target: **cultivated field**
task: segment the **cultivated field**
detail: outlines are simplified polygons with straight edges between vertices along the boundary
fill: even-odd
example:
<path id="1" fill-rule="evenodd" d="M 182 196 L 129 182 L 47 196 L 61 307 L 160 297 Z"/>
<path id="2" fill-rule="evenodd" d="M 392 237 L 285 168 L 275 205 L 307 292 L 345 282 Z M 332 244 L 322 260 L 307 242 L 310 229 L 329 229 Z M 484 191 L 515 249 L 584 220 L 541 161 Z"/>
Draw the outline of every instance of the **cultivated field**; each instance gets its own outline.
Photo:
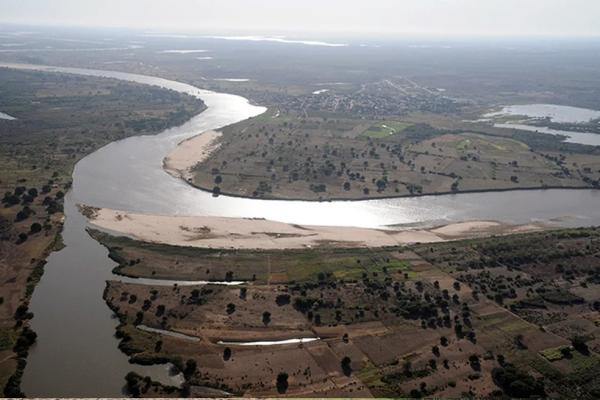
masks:
<path id="1" fill-rule="evenodd" d="M 572 229 L 472 240 L 380 249 L 328 249 L 260 252 L 248 251 L 206 250 L 200 255 L 198 249 L 150 244 L 94 233 L 110 250 L 111 257 L 120 264 L 116 271 L 132 276 L 146 276 L 149 269 L 157 271 L 156 276 L 180 279 L 243 280 L 242 285 L 158 286 L 108 282 L 104 298 L 120 318 L 121 348 L 139 363 L 173 361 L 184 371 L 187 383 L 183 390 L 199 396 L 214 388 L 238 395 L 257 396 L 429 396 L 451 397 L 501 395 L 524 397 L 531 395 L 565 396 L 576 392 L 580 398 L 594 399 L 600 387 L 597 374 L 600 369 L 598 330 L 600 296 L 597 280 L 600 233 L 597 229 Z M 304 343 L 277 344 L 278 340 L 313 339 Z M 148 332 L 145 327 L 161 329 L 164 333 Z M 251 344 L 258 341 L 272 341 L 271 345 Z M 137 386 L 142 396 L 146 388 Z"/>

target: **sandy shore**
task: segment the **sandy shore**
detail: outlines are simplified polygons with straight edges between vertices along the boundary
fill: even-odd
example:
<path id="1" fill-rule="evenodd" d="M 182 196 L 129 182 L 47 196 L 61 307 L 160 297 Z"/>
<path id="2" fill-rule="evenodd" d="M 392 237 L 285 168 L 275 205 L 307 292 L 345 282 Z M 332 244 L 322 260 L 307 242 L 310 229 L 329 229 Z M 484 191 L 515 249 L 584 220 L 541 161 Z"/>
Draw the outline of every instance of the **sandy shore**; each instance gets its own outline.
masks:
<path id="1" fill-rule="evenodd" d="M 293 249 L 323 246 L 340 247 L 379 247 L 403 245 L 419 242 L 426 243 L 465 238 L 539 230 L 544 228 L 540 225 L 526 225 L 514 226 L 491 221 L 479 221 L 463 222 L 427 230 L 386 230 L 359 228 L 320 226 L 304 226 L 261 219 L 247 219 L 199 216 L 167 216 L 139 214 L 107 209 L 96 209 L 86 214 L 94 226 L 123 234 L 143 241 L 181 246 L 187 246 L 207 248 L 240 249 Z"/>
<path id="2" fill-rule="evenodd" d="M 199 135 L 195 136 L 180 143 L 163 161 L 163 168 L 170 174 L 176 177 L 189 181 L 193 178 L 192 169 L 199 163 L 209 157 L 212 152 L 218 148 L 217 140 L 223 133 L 215 131 L 206 131 Z"/>

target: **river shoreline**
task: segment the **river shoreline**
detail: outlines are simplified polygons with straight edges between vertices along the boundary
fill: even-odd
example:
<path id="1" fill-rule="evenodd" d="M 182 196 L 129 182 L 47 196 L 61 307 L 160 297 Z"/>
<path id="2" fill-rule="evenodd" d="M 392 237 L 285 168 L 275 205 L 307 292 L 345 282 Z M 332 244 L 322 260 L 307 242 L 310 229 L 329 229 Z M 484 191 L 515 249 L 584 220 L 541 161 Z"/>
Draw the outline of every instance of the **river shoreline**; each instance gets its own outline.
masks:
<path id="1" fill-rule="evenodd" d="M 101 297 L 106 282 L 114 278 L 112 271 L 115 265 L 107 256 L 107 250 L 84 232 L 89 222 L 76 210 L 75 204 L 80 203 L 115 209 L 123 205 L 163 222 L 156 214 L 221 215 L 242 214 L 246 216 L 267 217 L 274 220 L 300 218 L 305 222 L 366 224 L 377 225 L 428 220 L 441 218 L 462 220 L 475 219 L 477 202 L 462 201 L 463 214 L 456 214 L 456 205 L 419 205 L 419 210 L 406 204 L 387 204 L 363 202 L 386 210 L 390 214 L 378 213 L 371 209 L 351 210 L 344 206 L 334 210 L 323 205 L 311 210 L 301 204 L 293 209 L 284 207 L 274 210 L 273 203 L 261 208 L 260 201 L 229 205 L 226 198 L 216 200 L 191 188 L 165 173 L 161 164 L 166 152 L 176 146 L 177 142 L 211 129 L 217 129 L 256 114 L 261 110 L 250 107 L 244 98 L 201 90 L 190 85 L 147 76 L 107 71 L 31 66 L 30 69 L 85 74 L 134 81 L 168 88 L 210 100 L 209 109 L 180 127 L 155 136 L 142 136 L 119 141 L 94 152 L 79 162 L 73 175 L 74 185 L 65 202 L 66 225 L 64 231 L 66 248 L 49 256 L 48 270 L 33 297 L 34 329 L 40 331 L 40 341 L 30 354 L 31 362 L 24 374 L 25 390 L 31 395 L 109 397 L 120 396 L 124 374 L 136 368 L 117 348 L 117 341 L 112 335 L 117 322 Z M 259 241 L 278 245 L 269 226 L 272 222 L 259 218 L 191 217 L 196 218 L 213 218 L 214 228 L 223 229 L 223 220 L 234 226 L 242 221 L 250 221 L 243 226 L 252 239 L 258 221 L 267 221 Z M 493 209 L 498 219 L 513 220 L 517 217 L 512 207 L 504 215 L 502 210 L 495 210 L 493 202 L 485 202 L 485 210 Z M 307 230 L 299 225 L 279 223 L 291 230 L 290 234 L 306 238 Z M 391 236 L 381 230 L 364 228 L 351 229 L 343 234 L 376 232 L 383 238 Z M 542 210 L 539 218 L 564 216 L 550 207 Z M 452 235 L 447 229 L 438 233 L 422 232 L 423 237 L 437 240 L 442 235 Z M 588 206 L 583 212 L 590 222 L 597 214 L 597 209 Z M 166 226 L 158 224 L 159 230 L 149 233 L 154 240 L 164 233 Z M 530 209 L 522 207 L 528 221 L 533 217 Z M 339 241 L 338 231 L 324 231 Z M 410 235 L 414 241 L 415 231 L 403 231 L 398 234 Z M 205 235 L 204 229 L 186 234 Z M 151 373 L 149 369 L 136 369 L 144 374 Z M 478 225 L 482 230 L 491 229 L 489 225 Z M 181 232 L 179 224 L 170 228 Z M 398 240 L 391 240 L 393 247 L 398 245 Z M 535 202 L 535 210 L 541 208 L 539 202 Z M 164 370 L 156 369 L 156 374 L 164 374 Z M 225 237 L 224 242 L 231 244 L 230 238 Z M 588 204 L 596 199 L 585 199 Z M 252 250 L 251 241 L 246 246 Z M 314 238 L 308 238 L 309 245 Z"/>

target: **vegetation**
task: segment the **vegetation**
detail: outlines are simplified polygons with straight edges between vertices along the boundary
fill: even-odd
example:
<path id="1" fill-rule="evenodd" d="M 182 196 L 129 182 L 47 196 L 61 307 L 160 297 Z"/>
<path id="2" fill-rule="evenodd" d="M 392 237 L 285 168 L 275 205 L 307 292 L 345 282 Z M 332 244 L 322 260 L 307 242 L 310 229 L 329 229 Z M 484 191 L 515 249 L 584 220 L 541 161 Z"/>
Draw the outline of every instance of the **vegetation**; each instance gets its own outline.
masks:
<path id="1" fill-rule="evenodd" d="M 60 235 L 63 222 L 63 201 L 71 183 L 71 172 L 76 162 L 86 155 L 111 141 L 142 133 L 155 133 L 169 126 L 180 124 L 205 107 L 199 100 L 162 89 L 105 79 L 49 73 L 17 71 L 0 67 L 0 101 L 4 111 L 16 116 L 16 120 L 0 120 L 0 161 L 3 167 L 0 173 L 0 241 L 0 277 L 3 281 L 0 296 L 5 304 L 0 310 L 0 330 L 11 334 L 3 337 L 17 338 L 13 348 L 7 343 L 0 364 L 0 382 L 6 396 L 20 396 L 20 380 L 26 364 L 27 349 L 35 339 L 35 335 L 28 327 L 28 320 L 32 318 L 28 305 L 35 286 L 40 280 L 47 255 L 62 246 Z"/>
<path id="2" fill-rule="evenodd" d="M 344 389 L 348 395 L 403 396 L 514 396 L 564 396 L 576 390 L 581 398 L 593 399 L 600 382 L 586 370 L 600 368 L 600 357 L 590 339 L 595 327 L 570 324 L 588 313 L 599 300 L 595 277 L 600 253 L 600 229 L 581 228 L 376 250 L 326 249 L 292 252 L 255 252 L 260 259 L 271 258 L 271 266 L 278 265 L 269 279 L 249 254 L 254 252 L 220 250 L 218 258 L 213 251 L 149 244 L 92 233 L 123 261 L 140 257 L 139 270 L 176 258 L 186 271 L 186 257 L 215 265 L 223 258 L 234 276 L 256 276 L 238 289 L 224 286 L 196 287 L 158 287 L 110 282 L 104 298 L 122 318 L 127 334 L 127 348 L 135 349 L 134 360 L 141 354 L 152 354 L 158 337 L 129 327 L 135 322 L 177 331 L 193 331 L 208 344 L 190 353 L 186 340 L 162 336 L 172 344 L 161 347 L 160 356 L 172 361 L 185 357 L 197 360 L 198 374 L 187 374 L 188 385 L 206 384 L 236 393 L 294 394 L 317 388 L 332 368 L 355 383 Z M 255 346 L 218 345 L 215 335 L 242 341 L 268 340 L 276 338 L 319 336 L 320 340 L 299 345 Z M 295 280 L 283 278 L 320 262 L 318 272 Z M 129 303 L 132 294 L 149 302 L 139 321 L 140 301 Z M 235 312 L 216 320 L 213 316 L 235 306 Z M 213 355 L 225 363 L 217 368 L 209 363 Z M 272 370 L 281 372 L 272 393 Z M 494 382 L 495 390 L 485 392 L 486 382 Z M 323 396 L 335 389 L 320 389 Z M 292 261 L 310 256 L 302 263 Z M 163 306 L 159 317 L 154 311 Z M 255 365 L 251 372 L 244 366 Z M 155 261 L 146 265 L 144 258 Z M 315 362 L 313 354 L 321 354 Z"/>
<path id="3" fill-rule="evenodd" d="M 320 200 L 408 196 L 476 191 L 555 187 L 582 188 L 600 187 L 599 151 L 590 146 L 564 144 L 552 136 L 517 131 L 509 138 L 507 132 L 465 126 L 460 129 L 441 129 L 428 123 L 404 117 L 404 121 L 389 120 L 381 121 L 336 114 L 285 112 L 278 109 L 224 128 L 219 147 L 210 157 L 194 167 L 192 184 L 218 194 L 224 193 L 251 197 Z"/>

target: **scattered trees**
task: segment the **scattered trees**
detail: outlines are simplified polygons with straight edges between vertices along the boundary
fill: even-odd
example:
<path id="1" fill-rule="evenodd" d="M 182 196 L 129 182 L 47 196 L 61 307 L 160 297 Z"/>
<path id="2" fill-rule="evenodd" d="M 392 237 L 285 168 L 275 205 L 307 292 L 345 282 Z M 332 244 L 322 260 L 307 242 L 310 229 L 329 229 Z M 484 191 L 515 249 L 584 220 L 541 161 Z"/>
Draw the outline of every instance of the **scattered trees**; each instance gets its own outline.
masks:
<path id="1" fill-rule="evenodd" d="M 518 398 L 526 398 L 534 396 L 539 397 L 545 397 L 546 395 L 543 382 L 542 380 L 538 380 L 527 374 L 518 370 L 513 364 L 506 364 L 502 367 L 492 369 L 492 377 L 494 381 L 508 396 Z"/>

